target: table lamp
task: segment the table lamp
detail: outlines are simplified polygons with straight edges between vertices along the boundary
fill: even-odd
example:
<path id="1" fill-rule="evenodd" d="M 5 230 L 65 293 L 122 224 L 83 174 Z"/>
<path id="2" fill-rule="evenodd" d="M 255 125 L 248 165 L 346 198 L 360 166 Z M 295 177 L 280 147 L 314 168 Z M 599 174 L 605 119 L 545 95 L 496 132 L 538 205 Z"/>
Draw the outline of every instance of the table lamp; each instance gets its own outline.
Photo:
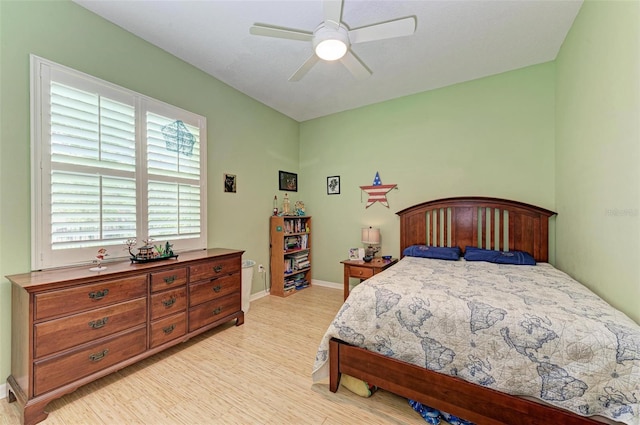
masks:
<path id="1" fill-rule="evenodd" d="M 367 228 L 362 228 L 361 238 L 361 242 L 366 245 L 369 245 L 365 249 L 365 258 L 372 259 L 380 249 L 378 246 L 373 245 L 380 245 L 380 230 L 376 228 L 372 228 L 371 226 Z"/>

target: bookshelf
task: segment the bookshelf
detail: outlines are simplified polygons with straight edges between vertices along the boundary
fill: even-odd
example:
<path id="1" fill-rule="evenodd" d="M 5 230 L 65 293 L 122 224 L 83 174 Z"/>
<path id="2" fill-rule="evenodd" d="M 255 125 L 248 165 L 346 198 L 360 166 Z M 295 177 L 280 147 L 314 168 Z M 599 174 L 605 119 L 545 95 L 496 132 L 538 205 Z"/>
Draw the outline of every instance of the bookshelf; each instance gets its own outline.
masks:
<path id="1" fill-rule="evenodd" d="M 271 216 L 270 221 L 270 260 L 271 294 L 283 297 L 288 296 L 311 285 L 311 216 Z"/>

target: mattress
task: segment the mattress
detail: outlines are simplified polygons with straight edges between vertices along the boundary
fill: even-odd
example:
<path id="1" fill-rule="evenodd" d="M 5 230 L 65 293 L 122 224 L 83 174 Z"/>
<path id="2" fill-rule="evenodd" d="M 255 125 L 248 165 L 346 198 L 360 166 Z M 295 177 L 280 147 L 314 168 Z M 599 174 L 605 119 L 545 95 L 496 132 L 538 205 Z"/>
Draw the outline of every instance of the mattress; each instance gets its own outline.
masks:
<path id="1" fill-rule="evenodd" d="M 356 286 L 335 317 L 321 341 L 314 364 L 313 379 L 317 381 L 327 377 L 329 340 L 333 337 L 353 345 L 513 395 L 530 397 L 584 416 L 599 416 L 631 425 L 640 425 L 640 326 L 566 274 L 545 263 L 534 266 L 501 265 L 482 262 L 451 261 L 406 257 L 396 265 Z"/>

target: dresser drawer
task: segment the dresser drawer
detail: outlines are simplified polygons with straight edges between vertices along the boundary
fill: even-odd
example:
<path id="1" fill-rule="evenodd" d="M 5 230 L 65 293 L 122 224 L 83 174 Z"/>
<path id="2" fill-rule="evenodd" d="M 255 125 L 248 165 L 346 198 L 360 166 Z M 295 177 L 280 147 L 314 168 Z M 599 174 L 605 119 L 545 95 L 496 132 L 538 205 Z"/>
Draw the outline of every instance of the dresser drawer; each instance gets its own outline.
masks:
<path id="1" fill-rule="evenodd" d="M 34 357 L 38 358 L 87 342 L 101 338 L 146 322 L 147 302 L 145 297 L 133 300 L 62 318 L 40 323 L 34 326 L 35 340 L 36 340 Z"/>
<path id="2" fill-rule="evenodd" d="M 147 274 L 122 279 L 108 280 L 98 283 L 41 293 L 35 295 L 35 321 L 96 308 L 135 298 L 146 296 L 147 292 Z"/>
<path id="3" fill-rule="evenodd" d="M 189 299 L 190 307 L 236 292 L 241 290 L 241 278 L 239 274 L 233 274 L 235 275 L 226 276 L 196 284 L 189 285 Z"/>
<path id="4" fill-rule="evenodd" d="M 61 356 L 56 356 L 46 360 L 34 362 L 34 395 L 37 396 L 118 363 L 146 351 L 146 326 L 142 326 L 129 332 L 90 345 L 86 347 Z"/>
<path id="5" fill-rule="evenodd" d="M 152 320 L 181 311 L 185 310 L 187 304 L 186 293 L 187 289 L 184 285 L 183 287 L 159 293 L 153 294 L 151 297 L 151 311 L 150 316 Z"/>
<path id="6" fill-rule="evenodd" d="M 183 285 L 187 283 L 187 270 L 186 266 L 181 268 L 173 269 L 159 272 L 151 273 L 151 292 L 155 292 Z"/>
<path id="7" fill-rule="evenodd" d="M 186 332 L 186 311 L 166 317 L 154 322 L 151 324 L 150 339 L 150 348 L 156 347 L 176 338 L 183 336 Z"/>
<path id="8" fill-rule="evenodd" d="M 208 324 L 212 323 L 225 317 L 241 310 L 241 296 L 239 292 L 202 304 L 189 311 L 189 333 Z"/>
<path id="9" fill-rule="evenodd" d="M 374 274 L 374 270 L 371 268 L 353 266 L 349 266 L 349 273 L 350 277 L 356 278 L 365 279 L 372 277 Z"/>
<path id="10" fill-rule="evenodd" d="M 232 257 L 234 258 L 216 259 L 209 261 L 196 264 L 189 267 L 190 271 L 190 282 L 195 282 L 201 280 L 214 278 L 241 271 L 241 264 L 240 257 Z"/>

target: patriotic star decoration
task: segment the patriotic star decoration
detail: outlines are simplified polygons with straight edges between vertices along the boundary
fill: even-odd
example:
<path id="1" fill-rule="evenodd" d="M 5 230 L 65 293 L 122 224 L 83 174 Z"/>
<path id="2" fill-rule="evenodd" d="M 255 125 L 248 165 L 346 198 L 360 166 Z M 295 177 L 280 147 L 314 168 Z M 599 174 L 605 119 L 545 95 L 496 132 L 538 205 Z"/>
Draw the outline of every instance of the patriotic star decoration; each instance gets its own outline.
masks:
<path id="1" fill-rule="evenodd" d="M 376 202 L 379 202 L 383 205 L 389 208 L 389 205 L 386 197 L 388 192 L 397 186 L 396 184 L 383 185 L 377 171 L 375 177 L 371 186 L 359 186 L 363 191 L 367 192 L 368 196 L 366 207 L 367 208 Z"/>

